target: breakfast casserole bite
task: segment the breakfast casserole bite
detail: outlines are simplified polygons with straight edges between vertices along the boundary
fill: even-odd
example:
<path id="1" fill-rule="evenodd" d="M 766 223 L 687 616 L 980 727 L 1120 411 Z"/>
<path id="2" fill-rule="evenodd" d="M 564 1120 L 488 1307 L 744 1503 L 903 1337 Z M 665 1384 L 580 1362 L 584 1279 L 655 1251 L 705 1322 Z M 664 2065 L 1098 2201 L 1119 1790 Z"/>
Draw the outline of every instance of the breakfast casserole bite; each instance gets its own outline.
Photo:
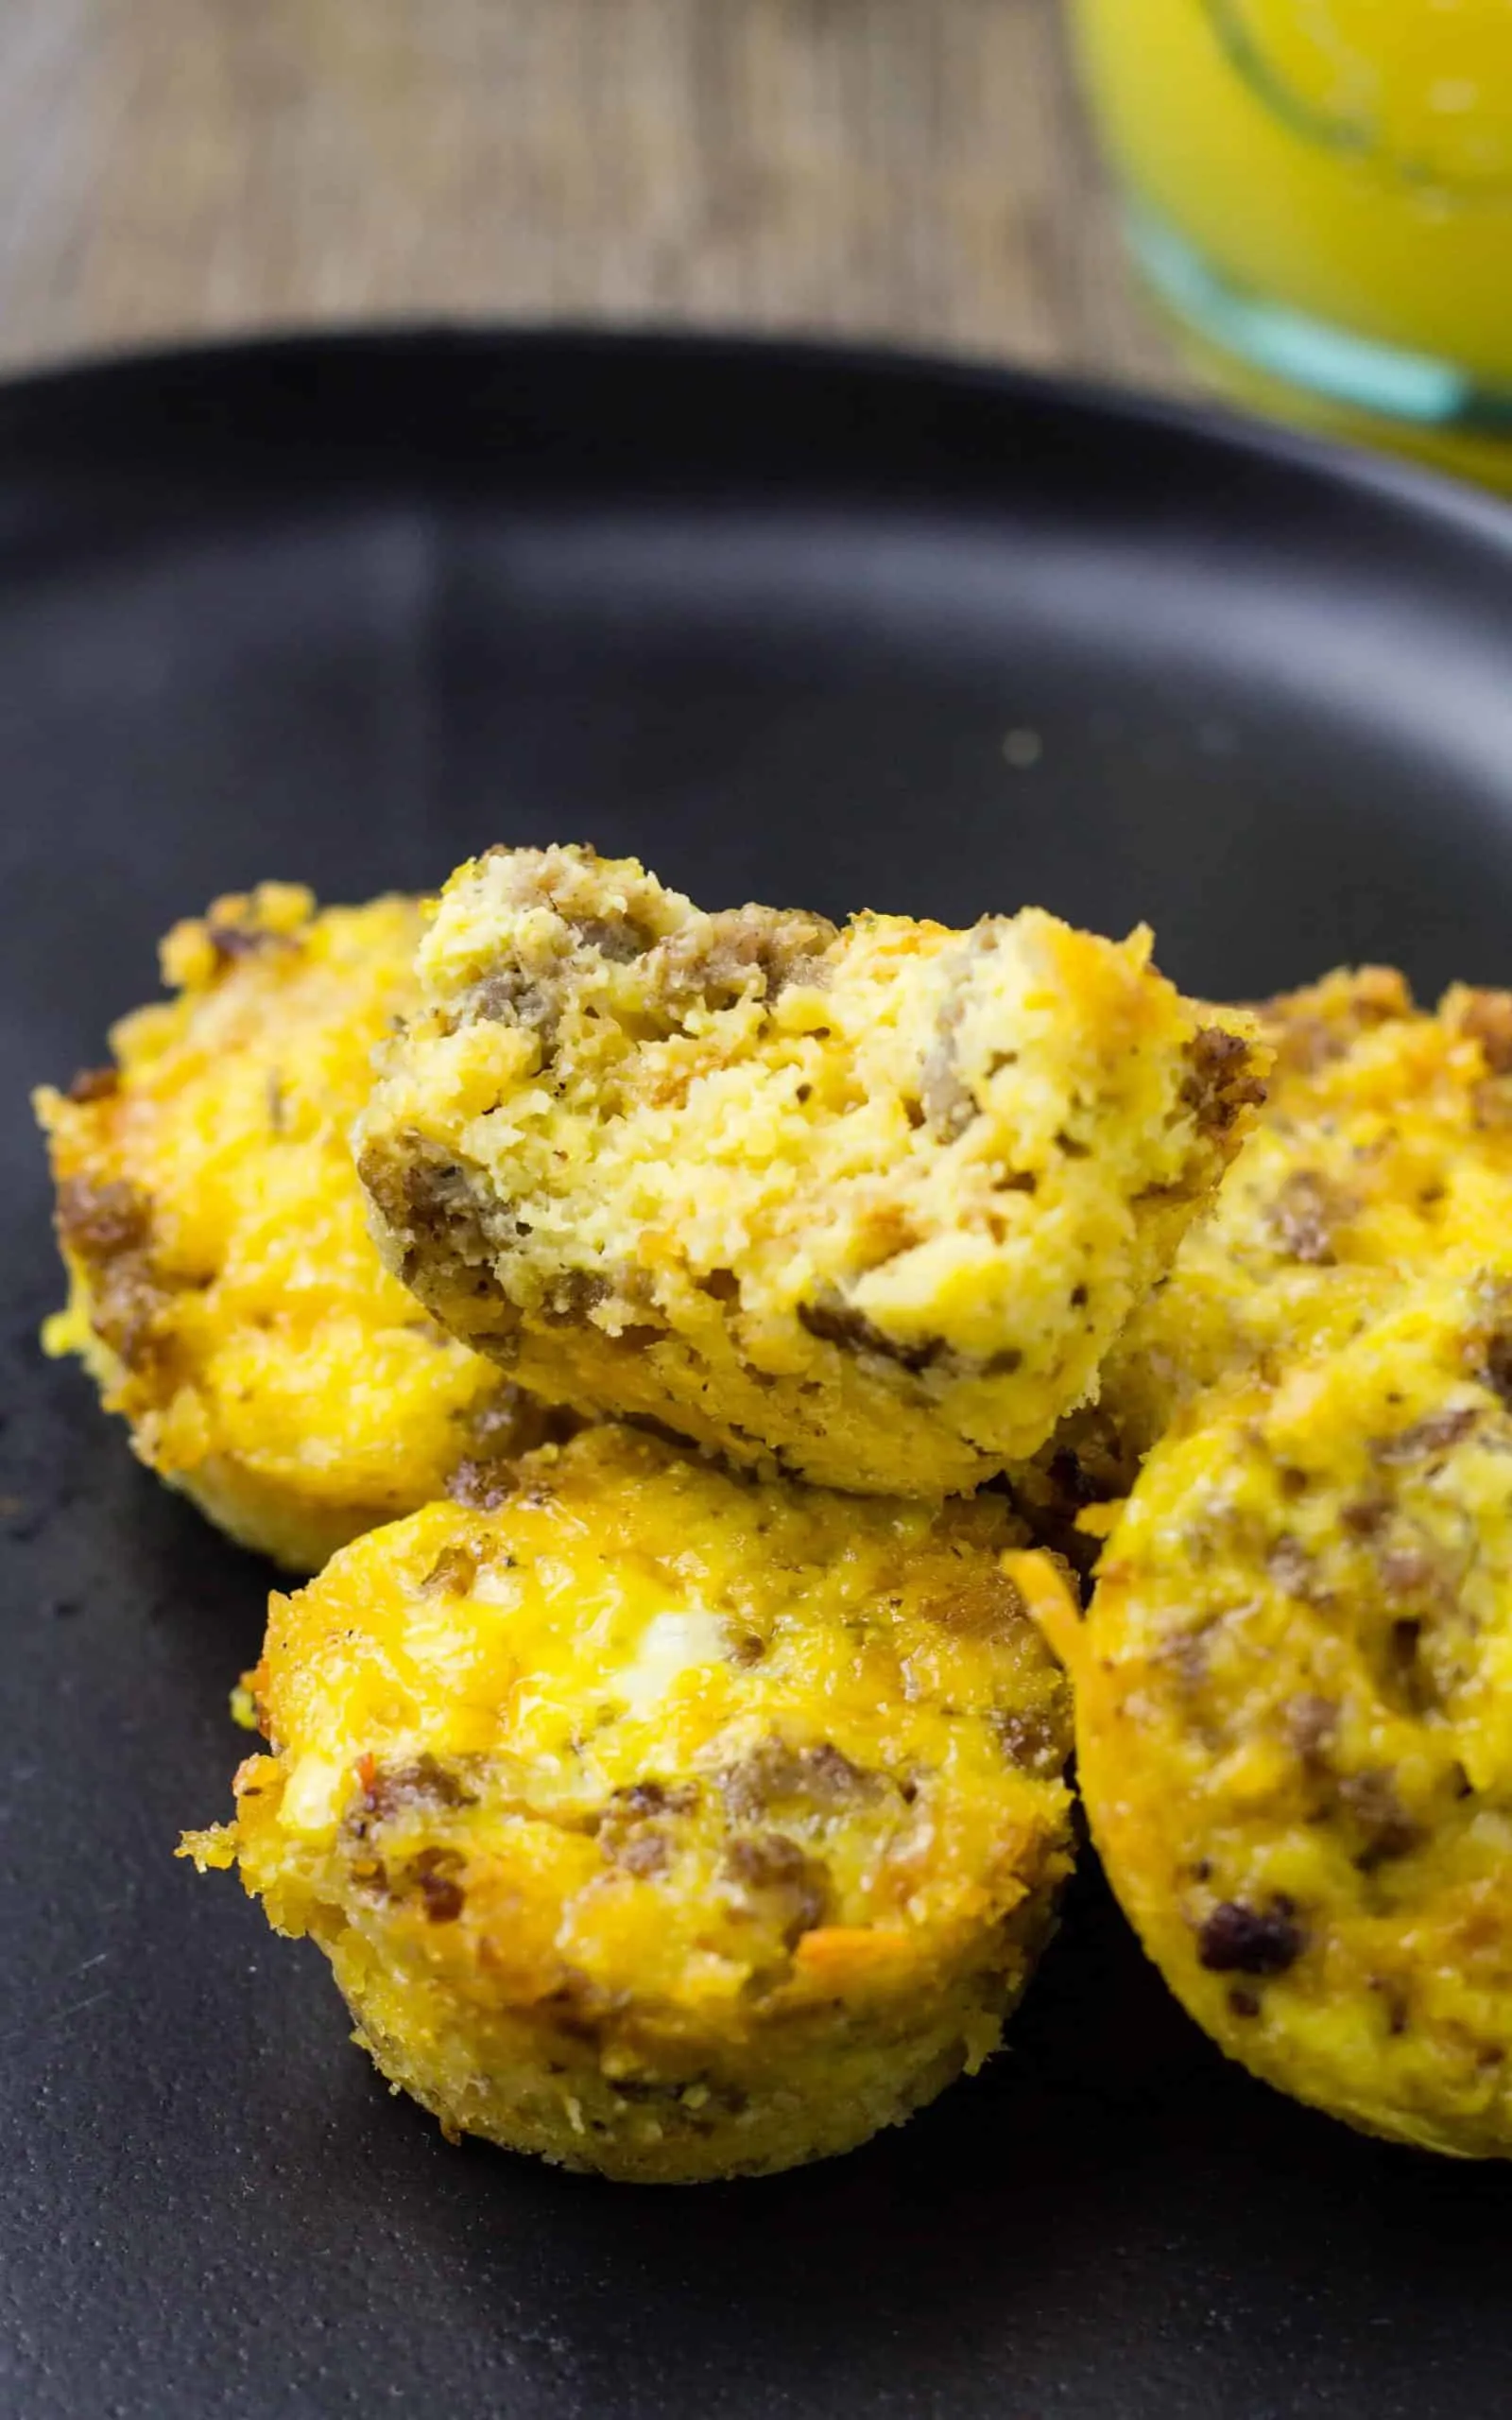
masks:
<path id="1" fill-rule="evenodd" d="M 1097 1846 L 1119 1898 L 1175 1992 L 1224 2049 L 1268 2081 L 1367 2130 L 1460 2155 L 1512 2153 L 1512 1259 L 1455 1256 L 1346 1344 L 1294 1367 L 1272 1391 L 1253 1379 L 1220 1387 L 1151 1452 L 1106 1551 L 1087 1624 L 1053 1625 L 1074 1670 L 1080 1785 Z"/>
<path id="2" fill-rule="evenodd" d="M 1399 973 L 1372 968 L 1339 972 L 1259 1011 L 1275 1057 L 1261 1119 L 1225 1178 L 1211 1209 L 1187 1231 L 1171 1272 L 1138 1307 L 1107 1358 L 1098 1405 L 1069 1419 L 1032 1468 L 1015 1474 L 1025 1507 L 1041 1515 L 1127 1492 L 1142 1456 L 1211 1386 L 1247 1374 L 1273 1381 L 1307 1356 L 1343 1345 L 1456 1249 L 1496 1253 L 1512 1211 L 1512 994 L 1454 986 L 1434 1012 L 1419 1011 Z"/>
<path id="3" fill-rule="evenodd" d="M 1503 1236 L 1512 1177 L 1512 994 L 1452 988 L 1434 1014 L 1417 1010 L 1402 977 L 1387 969 L 1338 974 L 1262 1011 L 1277 1054 L 1261 1125 L 1224 1184 L 1212 1213 L 1188 1236 L 1172 1276 L 1135 1315 L 1108 1371 L 1107 1395 L 1143 1443 L 1160 1432 L 1180 1404 L 1219 1377 L 1247 1368 L 1271 1375 L 1300 1352 L 1342 1341 L 1387 1301 L 1404 1277 L 1429 1270 L 1448 1248 L 1495 1249 Z"/>
<path id="4" fill-rule="evenodd" d="M 1030 909 L 962 931 L 869 913 L 838 929 L 818 915 L 752 907 L 707 915 L 629 861 L 555 848 L 492 852 L 454 874 L 419 950 L 420 1004 L 380 1060 L 380 1080 L 355 1132 L 360 1169 L 388 1264 L 448 1327 L 531 1387 L 579 1409 L 651 1417 L 744 1463 L 855 1491 L 940 1494 L 972 1487 L 1040 1446 L 1060 1414 L 1095 1392 L 1099 1363 L 1233 1155 L 1261 1095 L 1264 1054 L 1241 1012 L 1197 1010 L 1153 970 L 1145 932 L 1115 945 Z"/>
<path id="5" fill-rule="evenodd" d="M 264 1659 L 249 1682 L 271 1750 L 240 1769 L 234 1824 L 185 1838 L 200 1866 L 236 1864 L 276 1928 L 320 1944 L 379 2069 L 458 2132 L 620 2178 L 672 2182 L 772 2170 L 846 2149 L 906 2116 L 991 2052 L 1051 1926 L 1056 1891 L 1069 1869 L 1069 1692 L 1035 1618 L 1064 1588 L 1048 1559 L 1026 1552 L 1002 1496 L 932 1507 L 730 1476 L 658 1439 L 610 1424 L 527 1458 L 492 1511 L 438 1502 L 349 1547 L 301 1594 L 273 1599 Z"/>
<path id="6" fill-rule="evenodd" d="M 426 1502 L 458 1474 L 541 1441 L 549 1416 L 435 1324 L 382 1266 L 369 1237 L 346 1132 L 369 1088 L 370 1054 L 405 993 L 422 918 L 419 904 L 397 896 L 320 913 L 304 889 L 269 882 L 175 928 L 163 947 L 163 977 L 178 997 L 136 1011 L 113 1029 L 113 1063 L 36 1096 L 55 1173 L 58 1232 L 70 1280 L 69 1306 L 44 1331 L 50 1352 L 77 1354 L 129 1428 L 137 1454 L 235 1538 L 305 1572 L 359 1530 Z"/>

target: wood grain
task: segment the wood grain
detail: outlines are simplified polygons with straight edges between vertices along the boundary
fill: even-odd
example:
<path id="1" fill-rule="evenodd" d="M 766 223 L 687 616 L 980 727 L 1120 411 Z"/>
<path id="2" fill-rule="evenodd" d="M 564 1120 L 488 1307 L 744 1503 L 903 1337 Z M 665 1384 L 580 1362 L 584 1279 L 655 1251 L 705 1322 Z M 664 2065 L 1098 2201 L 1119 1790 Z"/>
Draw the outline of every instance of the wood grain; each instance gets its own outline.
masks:
<path id="1" fill-rule="evenodd" d="M 493 315 L 717 324 L 858 335 L 1174 385 L 1179 376 L 1128 285 L 1108 202 L 1083 128 L 1063 48 L 1058 0 L 0 0 L 0 360 L 9 364 L 170 337 L 352 319 Z"/>

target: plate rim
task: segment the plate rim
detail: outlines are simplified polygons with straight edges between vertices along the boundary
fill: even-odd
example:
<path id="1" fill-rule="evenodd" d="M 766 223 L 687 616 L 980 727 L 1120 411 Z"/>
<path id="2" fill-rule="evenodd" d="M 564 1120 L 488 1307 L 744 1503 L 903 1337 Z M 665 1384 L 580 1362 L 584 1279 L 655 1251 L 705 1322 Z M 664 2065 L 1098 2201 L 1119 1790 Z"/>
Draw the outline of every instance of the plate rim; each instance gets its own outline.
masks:
<path id="1" fill-rule="evenodd" d="M 680 367 L 772 369 L 818 381 L 837 377 L 999 404 L 1007 409 L 1050 408 L 1085 426 L 1174 440 L 1214 461 L 1293 476 L 1386 509 L 1387 515 L 1469 540 L 1512 562 L 1512 499 L 1418 462 L 1246 413 L 1215 398 L 1191 397 L 967 352 L 937 351 L 901 342 L 650 320 L 643 324 L 569 317 L 558 320 L 417 316 L 257 327 L 224 336 L 172 337 L 83 349 L 0 373 L 0 473 L 17 438 L 17 417 L 38 414 L 41 426 L 57 411 L 145 383 L 206 372 L 227 377 L 264 363 L 316 370 L 325 361 L 385 360 L 429 350 L 438 369 L 558 360 L 610 368 L 619 360 L 675 374 Z"/>
<path id="2" fill-rule="evenodd" d="M 0 382 L 0 475 L 25 475 L 26 462 L 9 458 L 13 436 L 23 450 L 33 428 L 44 438 L 51 413 L 77 402 L 86 429 L 106 418 L 125 386 L 140 381 L 146 391 L 158 377 L 207 371 L 233 385 L 238 372 L 251 364 L 281 360 L 316 369 L 324 361 L 432 356 L 448 365 L 445 375 L 466 377 L 469 364 L 496 371 L 514 362 L 578 359 L 585 379 L 612 363 L 631 359 L 662 365 L 671 375 L 688 361 L 744 363 L 811 371 L 818 382 L 836 374 L 864 382 L 883 378 L 894 389 L 928 393 L 978 395 L 1001 405 L 1008 431 L 1017 409 L 1064 410 L 1099 448 L 1116 449 L 1123 437 L 1139 443 L 1142 430 L 1191 444 L 1214 473 L 1248 466 L 1263 482 L 1274 473 L 1304 475 L 1303 496 L 1356 498 L 1375 525 L 1419 537 L 1423 544 L 1464 547 L 1466 562 L 1512 570 L 1512 508 L 1412 466 L 1384 461 L 1263 423 L 1251 424 L 1200 403 L 1119 390 L 1092 382 L 1016 368 L 885 347 L 666 329 L 620 330 L 574 323 L 416 322 L 267 332 L 204 342 L 147 346 L 47 364 Z M 236 2301 L 202 2289 L 184 2302 L 174 2339 L 160 2314 L 142 2340 L 146 2352 L 129 2339 L 120 2359 L 123 2409 L 146 2418 L 151 2402 L 142 2399 L 146 2362 L 175 2342 L 180 2374 L 157 2377 L 173 2411 L 185 2408 L 177 2398 L 209 2392 L 217 2371 L 241 2378 L 252 2396 L 273 2393 L 278 2370 L 255 2349 L 244 2354 L 254 2325 Z M 1160 2329 L 1134 2348 L 1121 2320 L 1109 2325 L 1107 2342 L 1124 2347 L 1124 2390 L 1140 2412 L 1160 2408 L 1143 2398 L 1163 2394 L 1180 2400 L 1232 2391 L 1233 2358 L 1215 2348 L 1211 2333 L 1177 2302 L 1175 2326 L 1192 2330 L 1160 2368 Z M 1005 2319 L 1002 2333 L 982 2338 L 978 2357 L 985 2385 L 978 2385 L 969 2368 L 951 2367 L 949 2353 L 937 2372 L 928 2355 L 897 2408 L 923 2411 L 938 2394 L 961 2396 L 974 2411 L 978 2394 L 1011 2393 L 1012 2338 Z M 586 2363 L 575 2384 L 564 2388 L 543 2363 L 538 2368 L 533 2338 L 501 2329 L 501 2337 L 524 2348 L 524 2364 L 513 2374 L 514 2390 L 527 2400 L 537 2394 L 558 2394 L 564 2412 L 591 2410 L 594 2369 Z M 305 2393 L 341 2394 L 349 2378 L 365 2378 L 369 2358 L 362 2337 L 366 2320 L 322 2348 L 335 2365 L 334 2385 L 320 2369 L 307 2374 Z M 1287 2375 L 1297 2377 L 1297 2362 L 1328 2343 L 1320 2318 L 1304 2309 L 1294 2348 L 1283 2344 L 1266 2377 L 1274 2393 Z M 752 2377 L 781 2400 L 783 2374 L 767 2349 L 768 2310 L 760 2303 L 751 2328 Z M 408 2152 L 395 2155 L 393 2167 L 374 2162 L 380 2184 L 392 2172 L 402 2178 L 387 2207 L 397 2213 L 395 2223 L 420 2231 Z M 94 2376 L 96 2328 L 88 2324 L 78 2330 L 79 2356 L 90 2367 L 59 2371 L 62 2392 L 77 2392 L 80 2378 Z M 94 2277 L 107 2301 L 129 2267 L 108 2235 Z M 218 2246 L 220 2253 L 249 2263 L 254 2280 L 271 2275 L 261 2249 L 248 2254 L 246 2237 L 229 2233 Z M 634 2401 L 653 2378 L 641 2339 L 634 2339 L 626 2360 Z M 1410 2321 L 1391 2342 L 1423 2369 L 1411 2372 L 1419 2396 L 1435 2355 L 1410 2350 Z M 511 2373 L 504 2365 L 479 2372 L 482 2394 L 507 2401 Z M 699 2344 L 722 2337 L 728 2348 L 737 2343 L 741 2323 L 737 2305 L 734 2319 L 705 2323 Z M 649 2303 L 671 2320 L 661 2253 L 650 2269 Z M 951 2237 L 970 2226 L 971 2190 L 962 2189 L 959 2219 L 954 2203 L 941 2222 Z M 1062 2342 L 1052 2294 L 1030 2304 L 1027 2310 Z M 524 2232 L 533 2204 L 524 2192 L 516 2204 L 502 2190 L 496 2202 Z M 673 2395 L 695 2391 L 694 2375 L 679 2360 L 662 2373 Z M 830 2411 L 826 2374 L 821 2370 L 810 2385 L 814 2413 Z M 4 537 L 0 535 L 0 581 L 26 579 L 26 567 L 13 567 Z M 548 2190 L 555 2192 L 599 2191 L 595 2184 L 553 2176 Z M 277 2052 L 299 2074 L 303 2048 L 291 2033 Z M 337 2145 L 337 2157 L 367 2159 L 366 2137 L 351 2137 Z M 614 2208 L 612 2226 L 627 2238 L 633 2230 L 633 2211 L 627 2204 Z M 1092 2387 L 1118 2393 L 1119 2370 L 1100 2365 Z M 1220 526 L 1229 512 L 1220 486 L 1208 501 L 1213 522 Z M 741 2226 L 756 2227 L 755 2204 L 748 2185 L 732 2188 L 747 2199 Z M 598 2348 L 616 2324 L 587 2322 L 588 2342 Z M 1253 497 L 1243 497 L 1231 509 L 1242 521 L 1255 513 L 1263 488 Z M 438 2370 L 443 2387 L 467 2376 L 448 2359 Z M 37 2325 L 30 2286 L 18 2308 L 28 2328 Z M 1244 2342 L 1254 2325 L 1256 2281 L 1249 2281 Z M 66 2255 L 63 2273 L 85 2274 L 85 2255 Z M 101 1442 L 100 1455 L 117 1462 L 122 1449 L 119 1438 Z M 551 2308 L 564 2308 L 563 2290 L 554 2277 L 547 2283 Z M 244 439 L 230 425 L 222 441 L 231 459 Z M 856 2370 L 839 2373 L 840 2391 L 863 2387 Z M 475 2274 L 465 2251 L 455 2252 L 455 2274 Z M 464 2349 L 477 2344 L 470 2315 L 459 2329 Z M 1239 2187 L 1244 2173 L 1236 2153 L 1224 2170 Z M 1495 2358 L 1490 2337 L 1476 2345 L 1475 2360 Z M 989 458 L 976 472 L 986 490 L 996 475 Z M 1360 2297 L 1368 2290 L 1369 2266 L 1363 2259 L 1358 2270 Z M 559 2240 L 570 2247 L 580 2240 L 564 2221 Z M 1436 2325 L 1439 2308 L 1435 2290 L 1424 2310 Z M 1286 2273 L 1280 2269 L 1260 2273 L 1261 2289 Z M 1343 2306 L 1352 2336 L 1356 2326 L 1352 2302 Z M 617 2275 L 610 2284 L 610 2310 L 616 2311 Z M 180 2121 L 193 2130 L 193 2101 Z M 429 2196 L 430 2211 L 441 2211 L 442 2196 Z M 414 2374 L 402 2364 L 395 2375 L 412 2383 Z M 1345 2396 L 1360 2392 L 1357 2382 L 1344 2385 Z M 1366 2377 L 1366 2399 L 1380 2388 Z M 1159 512 L 1160 496 L 1151 494 L 1148 509 Z M 176 1588 L 180 1566 L 176 1556 L 172 1564 Z M 127 1994 L 133 2001 L 140 1986 L 132 1984 Z M 782 2191 L 784 2180 L 772 2180 L 773 2189 Z M 850 2208 L 842 2191 L 836 2207 Z M 1003 2137 L 1011 2154 L 1015 2138 Z M 137 1871 L 134 1851 L 128 1871 Z M 331 1988 L 322 1974 L 321 1993 Z M 340 2106 L 333 2093 L 327 2105 Z M 278 1945 L 281 1962 L 287 1945 Z M 1002 2189 L 1001 2172 L 992 2189 Z"/>

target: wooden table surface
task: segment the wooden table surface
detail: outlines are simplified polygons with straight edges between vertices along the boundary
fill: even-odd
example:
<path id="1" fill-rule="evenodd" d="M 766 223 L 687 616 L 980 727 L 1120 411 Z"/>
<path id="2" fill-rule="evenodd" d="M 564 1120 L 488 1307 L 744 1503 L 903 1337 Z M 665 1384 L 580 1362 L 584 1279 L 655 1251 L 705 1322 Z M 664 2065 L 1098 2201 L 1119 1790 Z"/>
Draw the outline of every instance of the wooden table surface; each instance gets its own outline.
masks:
<path id="1" fill-rule="evenodd" d="M 844 333 L 1173 385 L 1181 378 L 1130 287 L 1065 60 L 1059 0 L 0 0 L 0 364 L 153 339 L 313 321 L 443 315 L 633 320 Z"/>

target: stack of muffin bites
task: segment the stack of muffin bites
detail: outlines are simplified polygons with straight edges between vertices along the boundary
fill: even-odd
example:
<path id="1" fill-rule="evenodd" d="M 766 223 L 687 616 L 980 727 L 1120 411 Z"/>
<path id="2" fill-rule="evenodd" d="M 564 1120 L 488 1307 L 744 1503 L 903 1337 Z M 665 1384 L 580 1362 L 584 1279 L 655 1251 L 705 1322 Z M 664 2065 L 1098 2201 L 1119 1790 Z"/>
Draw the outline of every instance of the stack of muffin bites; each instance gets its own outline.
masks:
<path id="1" fill-rule="evenodd" d="M 456 873 L 438 900 L 317 912 L 306 892 L 271 884 L 169 937 L 164 968 L 179 995 L 117 1028 L 114 1065 L 43 1096 L 72 1296 L 49 1340 L 84 1357 L 145 1459 L 240 1540 L 317 1579 L 272 1604 L 251 1697 L 269 1749 L 240 1767 L 234 1821 L 185 1838 L 200 1866 L 236 1865 L 278 1929 L 318 1941 L 381 2070 L 458 2131 L 622 2178 L 673 2181 L 774 2169 L 854 2145 L 982 2063 L 1034 1967 L 1069 1866 L 1074 1678 L 1090 1807 L 1117 1888 L 1188 2004 L 1251 2065 L 1363 2121 L 1461 2149 L 1498 2148 L 1498 2100 L 1466 2084 L 1502 1988 L 1466 1931 L 1500 1737 L 1476 1695 L 1496 1626 L 1485 1609 L 1436 1639 L 1456 1520 L 1492 1533 L 1503 1347 L 1486 1236 L 1504 1176 L 1494 1110 L 1512 1035 L 1484 994 L 1420 1019 L 1383 977 L 1342 981 L 1260 1018 L 1187 1002 L 1150 964 L 1147 934 L 1115 945 L 1031 909 L 958 933 L 896 917 L 698 910 L 633 863 L 557 848 L 493 852 Z M 1465 1933 L 1465 1992 L 1420 2000 L 1401 1942 L 1431 1899 L 1442 1955 Z M 1057 1551 L 1116 1525 L 1086 1623 Z M 1282 1104 L 1252 1133 L 1277 1046 Z M 1386 1778 L 1370 1690 L 1394 1709 Z M 1400 1360 L 1400 1419 L 1380 1400 Z"/>

